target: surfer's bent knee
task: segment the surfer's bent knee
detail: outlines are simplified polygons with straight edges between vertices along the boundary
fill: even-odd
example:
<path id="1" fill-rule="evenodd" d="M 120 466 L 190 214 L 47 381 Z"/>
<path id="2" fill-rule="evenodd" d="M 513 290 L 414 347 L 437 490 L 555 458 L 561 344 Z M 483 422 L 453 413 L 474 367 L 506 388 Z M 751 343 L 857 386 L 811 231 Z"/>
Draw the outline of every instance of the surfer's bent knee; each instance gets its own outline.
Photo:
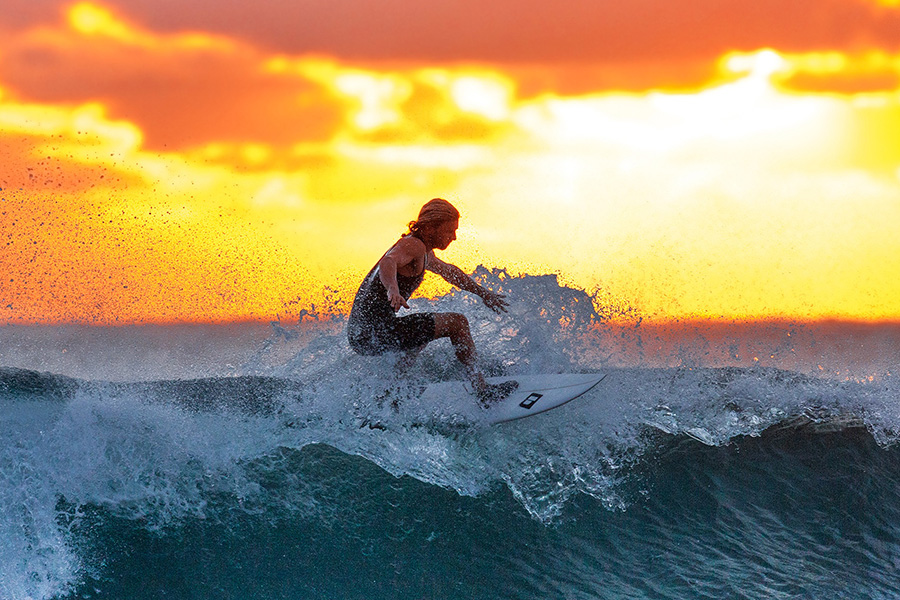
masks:
<path id="1" fill-rule="evenodd" d="M 446 337 L 452 337 L 459 334 L 469 333 L 469 323 L 467 317 L 460 313 L 439 313 L 435 315 L 435 338 Z"/>

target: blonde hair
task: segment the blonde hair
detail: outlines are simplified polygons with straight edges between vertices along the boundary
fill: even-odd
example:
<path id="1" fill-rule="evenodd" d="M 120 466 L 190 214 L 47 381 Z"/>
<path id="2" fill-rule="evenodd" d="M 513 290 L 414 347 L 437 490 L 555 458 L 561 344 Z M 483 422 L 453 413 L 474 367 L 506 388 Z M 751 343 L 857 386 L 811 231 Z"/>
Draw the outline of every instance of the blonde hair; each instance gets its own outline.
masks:
<path id="1" fill-rule="evenodd" d="M 460 219 L 460 213 L 451 203 L 441 198 L 434 198 L 423 205 L 419 212 L 418 218 L 408 224 L 409 232 L 405 235 L 415 235 L 419 233 L 423 225 L 427 225 Z"/>

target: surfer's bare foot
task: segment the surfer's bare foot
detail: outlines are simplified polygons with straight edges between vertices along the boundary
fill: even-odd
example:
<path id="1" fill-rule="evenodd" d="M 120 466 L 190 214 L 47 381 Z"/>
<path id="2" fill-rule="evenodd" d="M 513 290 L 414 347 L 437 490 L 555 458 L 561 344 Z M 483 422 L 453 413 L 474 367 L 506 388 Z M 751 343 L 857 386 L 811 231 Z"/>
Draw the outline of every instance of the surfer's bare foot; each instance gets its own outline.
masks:
<path id="1" fill-rule="evenodd" d="M 478 393 L 479 403 L 486 408 L 505 399 L 517 389 L 519 385 L 514 379 L 498 384 L 485 383 Z"/>

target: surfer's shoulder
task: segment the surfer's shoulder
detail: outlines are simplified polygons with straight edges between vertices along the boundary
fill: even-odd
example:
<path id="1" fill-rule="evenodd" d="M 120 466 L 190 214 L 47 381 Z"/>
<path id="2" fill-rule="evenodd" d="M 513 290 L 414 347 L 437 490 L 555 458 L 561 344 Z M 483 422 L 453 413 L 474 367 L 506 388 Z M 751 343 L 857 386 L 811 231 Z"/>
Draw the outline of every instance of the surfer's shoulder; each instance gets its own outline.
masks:
<path id="1" fill-rule="evenodd" d="M 400 238 L 397 242 L 394 247 L 404 251 L 411 252 L 418 254 L 425 254 L 427 249 L 423 241 L 415 236 L 407 234 Z"/>
<path id="2" fill-rule="evenodd" d="M 398 266 L 408 264 L 414 261 L 420 261 L 425 254 L 426 250 L 423 242 L 411 236 L 406 236 L 399 239 L 385 254 L 380 261 L 391 260 L 395 262 Z"/>

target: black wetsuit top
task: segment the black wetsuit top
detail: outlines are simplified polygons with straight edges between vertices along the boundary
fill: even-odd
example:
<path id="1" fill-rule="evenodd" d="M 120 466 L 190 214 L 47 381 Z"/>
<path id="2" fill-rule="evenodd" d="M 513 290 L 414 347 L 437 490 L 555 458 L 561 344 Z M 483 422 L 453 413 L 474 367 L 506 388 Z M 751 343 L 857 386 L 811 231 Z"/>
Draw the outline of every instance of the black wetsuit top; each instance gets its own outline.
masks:
<path id="1" fill-rule="evenodd" d="M 367 355 L 381 354 L 385 352 L 408 350 L 423 346 L 434 339 L 434 315 L 430 313 L 414 313 L 401 317 L 397 317 L 388 300 L 387 291 L 379 276 L 378 263 L 369 272 L 363 281 L 355 297 L 348 322 L 348 338 L 350 345 L 357 353 Z M 398 289 L 404 299 L 408 300 L 423 281 L 427 259 L 426 255 L 422 271 L 414 276 L 397 275 Z"/>

